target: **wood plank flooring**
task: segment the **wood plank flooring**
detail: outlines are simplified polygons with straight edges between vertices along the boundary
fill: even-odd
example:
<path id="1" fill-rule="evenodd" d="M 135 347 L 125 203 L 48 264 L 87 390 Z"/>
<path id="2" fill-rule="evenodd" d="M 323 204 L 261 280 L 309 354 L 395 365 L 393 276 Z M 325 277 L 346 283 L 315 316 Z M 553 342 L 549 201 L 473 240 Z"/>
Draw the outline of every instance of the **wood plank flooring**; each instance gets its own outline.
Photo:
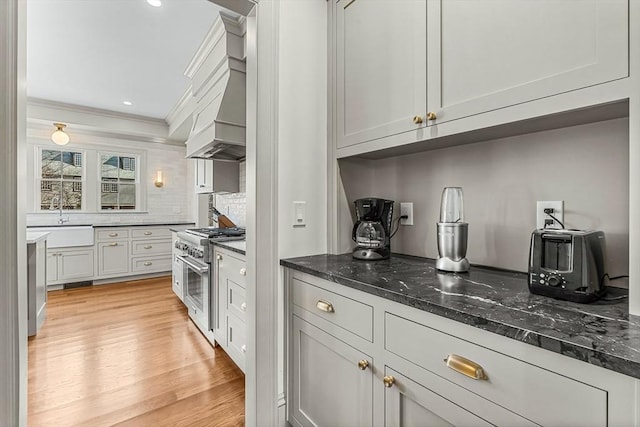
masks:
<path id="1" fill-rule="evenodd" d="M 172 291 L 170 277 L 49 292 L 46 321 L 37 336 L 29 339 L 29 372 L 28 425 L 33 427 L 92 426 L 244 426 L 244 375 L 220 348 L 213 348 L 188 318 L 186 309 Z"/>

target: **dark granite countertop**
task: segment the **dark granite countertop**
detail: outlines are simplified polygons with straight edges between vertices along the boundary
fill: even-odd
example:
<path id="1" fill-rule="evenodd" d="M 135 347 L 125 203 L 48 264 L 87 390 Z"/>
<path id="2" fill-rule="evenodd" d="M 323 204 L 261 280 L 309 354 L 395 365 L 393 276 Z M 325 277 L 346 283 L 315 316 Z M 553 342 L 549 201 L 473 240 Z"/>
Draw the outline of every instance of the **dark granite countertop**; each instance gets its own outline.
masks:
<path id="1" fill-rule="evenodd" d="M 229 241 L 223 242 L 217 241 L 213 243 L 214 245 L 237 253 L 242 255 L 246 255 L 246 240 L 236 240 L 234 241 Z"/>
<path id="2" fill-rule="evenodd" d="M 640 316 L 629 315 L 627 299 L 604 301 L 588 304 L 578 304 L 530 294 L 528 290 L 526 274 L 472 266 L 470 272 L 461 274 L 436 272 L 435 260 L 394 254 L 390 260 L 371 262 L 354 260 L 350 254 L 337 255 L 320 255 L 280 260 L 280 265 L 413 307 L 579 360 L 640 379 Z M 624 290 L 610 288 L 608 299 L 624 294 Z"/>

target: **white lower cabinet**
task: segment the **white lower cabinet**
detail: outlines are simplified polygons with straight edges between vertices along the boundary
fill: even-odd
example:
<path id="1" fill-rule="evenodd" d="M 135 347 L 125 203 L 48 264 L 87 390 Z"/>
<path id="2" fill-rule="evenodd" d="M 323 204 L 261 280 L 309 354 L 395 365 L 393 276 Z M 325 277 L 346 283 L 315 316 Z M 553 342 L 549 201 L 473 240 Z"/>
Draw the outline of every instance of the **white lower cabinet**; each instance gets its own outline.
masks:
<path id="1" fill-rule="evenodd" d="M 245 370 L 246 336 L 246 319 L 245 315 L 247 308 L 245 296 L 246 292 L 246 261 L 243 255 L 215 246 L 214 251 L 214 271 L 212 275 L 211 304 L 214 309 L 211 314 L 210 325 L 216 341 L 244 373 Z"/>
<path id="2" fill-rule="evenodd" d="M 296 271 L 286 270 L 287 344 L 287 419 L 293 426 L 486 426 L 490 425 L 505 426 L 626 426 L 639 425 L 640 381 L 633 378 L 401 304 Z"/>
<path id="3" fill-rule="evenodd" d="M 374 378 L 372 370 L 373 362 L 372 358 L 298 317 L 293 315 L 293 327 L 291 333 L 291 349 L 294 362 L 290 370 L 292 388 L 289 401 L 290 421 L 293 425 L 310 426 L 370 426 L 373 422 L 373 396 Z"/>
<path id="4" fill-rule="evenodd" d="M 92 280 L 94 275 L 94 251 L 93 247 L 71 247 L 69 248 L 52 248 L 47 251 L 47 285 L 52 285 Z"/>
<path id="5" fill-rule="evenodd" d="M 98 260 L 98 276 L 107 276 L 117 274 L 128 273 L 129 269 L 129 245 L 127 240 L 121 241 L 101 242 L 97 242 Z"/>

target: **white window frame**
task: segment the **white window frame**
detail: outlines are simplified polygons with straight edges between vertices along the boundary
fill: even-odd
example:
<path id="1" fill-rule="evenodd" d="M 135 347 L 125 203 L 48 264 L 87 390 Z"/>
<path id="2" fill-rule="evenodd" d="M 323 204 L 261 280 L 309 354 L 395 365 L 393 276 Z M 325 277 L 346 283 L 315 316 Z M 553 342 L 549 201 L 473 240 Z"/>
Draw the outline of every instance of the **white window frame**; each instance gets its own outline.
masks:
<path id="1" fill-rule="evenodd" d="M 86 164 L 87 154 L 86 150 L 81 149 L 71 146 L 58 147 L 44 146 L 36 146 L 35 149 L 35 174 L 34 209 L 35 212 L 50 212 L 50 209 L 42 209 L 41 205 L 42 189 L 43 181 L 52 181 L 78 183 L 82 184 L 81 199 L 81 208 L 78 210 L 67 210 L 64 212 L 79 213 L 86 212 L 87 184 L 87 173 Z M 82 179 L 76 181 L 72 180 L 54 179 L 43 179 L 42 174 L 42 151 L 76 152 L 81 154 L 83 159 L 80 166 L 82 170 Z M 74 154 L 74 164 L 76 157 Z"/>
<path id="2" fill-rule="evenodd" d="M 101 213 L 124 213 L 143 212 L 146 208 L 146 195 L 145 186 L 141 178 L 145 176 L 146 168 L 146 157 L 144 152 L 130 151 L 126 152 L 117 150 L 98 150 L 96 158 L 97 187 L 96 202 L 96 212 Z M 136 205 L 134 209 L 102 209 L 101 197 L 102 185 L 110 183 L 106 181 L 102 182 L 101 165 L 102 157 L 107 155 L 116 156 L 134 159 L 133 164 L 135 168 L 135 189 Z M 123 170 L 131 170 L 131 164 L 126 169 L 123 161 Z M 120 181 L 112 183 L 117 185 Z"/>

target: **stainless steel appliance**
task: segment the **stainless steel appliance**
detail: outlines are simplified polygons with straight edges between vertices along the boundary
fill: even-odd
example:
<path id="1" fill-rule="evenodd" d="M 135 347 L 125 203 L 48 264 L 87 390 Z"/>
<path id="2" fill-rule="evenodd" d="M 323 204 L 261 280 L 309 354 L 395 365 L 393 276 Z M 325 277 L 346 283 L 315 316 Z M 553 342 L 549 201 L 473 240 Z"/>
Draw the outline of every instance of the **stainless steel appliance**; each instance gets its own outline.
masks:
<path id="1" fill-rule="evenodd" d="M 533 230 L 530 246 L 529 275 L 529 288 L 531 293 L 582 303 L 590 302 L 599 299 L 606 291 L 606 283 L 608 276 L 606 270 L 606 252 L 605 237 L 603 231 L 594 231 L 543 229 Z"/>
<path id="2" fill-rule="evenodd" d="M 200 229 L 189 229 L 177 233 L 176 248 L 183 252 L 179 257 L 178 261 L 182 267 L 182 280 L 184 292 L 184 301 L 191 319 L 210 342 L 215 345 L 212 322 L 215 317 L 216 304 L 211 289 L 211 268 L 213 252 L 211 244 L 217 241 L 245 240 L 245 230 L 241 228 L 202 228 Z"/>
<path id="3" fill-rule="evenodd" d="M 391 230 L 393 207 L 394 201 L 376 198 L 364 198 L 355 201 L 356 220 L 352 232 L 352 239 L 356 242 L 356 246 L 353 251 L 353 258 L 365 260 L 379 260 L 388 259 L 391 253 L 390 246 Z"/>
<path id="4" fill-rule="evenodd" d="M 470 264 L 466 257 L 468 233 L 468 224 L 464 222 L 463 201 L 463 195 L 462 188 L 458 187 L 445 187 L 442 194 L 441 204 L 440 221 L 437 225 L 437 242 L 439 257 L 436 261 L 436 268 L 441 271 L 458 272 L 465 272 L 469 270 Z"/>

